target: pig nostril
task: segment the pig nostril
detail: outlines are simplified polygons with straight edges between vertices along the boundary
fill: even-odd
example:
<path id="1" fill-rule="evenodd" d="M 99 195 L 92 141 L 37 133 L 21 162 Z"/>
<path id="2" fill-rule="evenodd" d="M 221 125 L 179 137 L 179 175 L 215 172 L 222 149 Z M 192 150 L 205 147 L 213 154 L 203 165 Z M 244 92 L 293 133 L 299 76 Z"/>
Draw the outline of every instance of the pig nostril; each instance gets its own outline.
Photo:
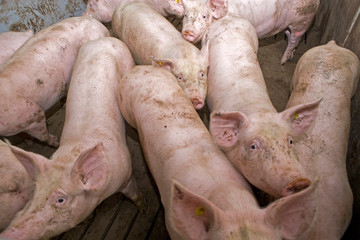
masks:
<path id="1" fill-rule="evenodd" d="M 191 101 L 193 105 L 195 108 L 195 109 L 200 110 L 204 105 L 204 101 L 200 100 L 202 99 L 196 98 L 191 98 Z"/>
<path id="2" fill-rule="evenodd" d="M 304 178 L 296 180 L 291 183 L 283 190 L 282 195 L 283 196 L 287 196 L 301 191 L 305 189 L 310 186 L 311 182 L 309 179 Z"/>

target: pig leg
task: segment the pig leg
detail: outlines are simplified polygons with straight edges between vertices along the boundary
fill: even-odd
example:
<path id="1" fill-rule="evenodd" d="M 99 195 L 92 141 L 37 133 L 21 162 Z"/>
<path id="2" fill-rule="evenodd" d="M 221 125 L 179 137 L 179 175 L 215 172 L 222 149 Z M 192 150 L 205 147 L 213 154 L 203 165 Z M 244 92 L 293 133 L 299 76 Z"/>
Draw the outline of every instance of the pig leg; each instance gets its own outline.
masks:
<path id="1" fill-rule="evenodd" d="M 29 120 L 25 123 L 30 125 L 26 126 L 25 127 L 24 133 L 25 132 L 37 139 L 43 142 L 47 142 L 50 146 L 57 147 L 59 146 L 59 142 L 56 136 L 53 135 L 48 132 L 46 124 L 46 117 L 44 112 L 41 107 L 31 101 L 25 100 L 26 102 L 26 110 L 22 112 L 30 114 L 27 117 Z"/>
<path id="2" fill-rule="evenodd" d="M 142 194 L 139 190 L 137 186 L 136 182 L 133 176 L 132 175 L 127 185 L 121 191 L 126 197 L 132 200 L 137 207 L 140 212 L 140 213 L 145 214 L 147 213 L 149 208 L 148 204 L 146 200 Z"/>
<path id="3" fill-rule="evenodd" d="M 281 59 L 281 65 L 285 64 L 288 61 L 292 59 L 295 49 L 299 44 L 303 34 L 305 33 L 308 28 L 306 27 L 305 29 L 302 25 L 301 28 L 301 30 L 297 30 L 296 27 L 290 25 L 289 28 L 289 30 L 286 30 L 285 33 L 288 39 L 288 44 L 286 49 Z"/>

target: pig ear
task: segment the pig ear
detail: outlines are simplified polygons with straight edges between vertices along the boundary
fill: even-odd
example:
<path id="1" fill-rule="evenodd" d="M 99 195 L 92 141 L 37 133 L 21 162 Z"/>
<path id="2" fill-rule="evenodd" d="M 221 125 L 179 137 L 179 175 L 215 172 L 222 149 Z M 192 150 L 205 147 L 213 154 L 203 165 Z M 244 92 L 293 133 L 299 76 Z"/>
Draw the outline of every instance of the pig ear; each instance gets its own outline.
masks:
<path id="1" fill-rule="evenodd" d="M 210 116 L 210 121 L 209 126 L 210 132 L 219 146 L 224 147 L 231 147 L 238 141 L 239 135 L 240 130 L 249 125 L 249 121 L 246 115 L 240 112 L 212 112 Z"/>
<path id="2" fill-rule="evenodd" d="M 316 118 L 318 111 L 319 105 L 322 99 L 321 98 L 313 102 L 305 104 L 299 104 L 289 108 L 284 111 L 280 113 L 282 118 L 289 122 L 293 131 L 293 135 L 298 136 L 302 134 L 312 125 Z"/>
<path id="3" fill-rule="evenodd" d="M 72 179 L 75 180 L 81 181 L 85 189 L 91 191 L 96 191 L 102 188 L 105 183 L 107 182 L 109 174 L 110 169 L 109 162 L 104 150 L 103 144 L 99 143 L 94 147 L 80 154 L 80 155 L 76 161 L 72 175 Z"/>
<path id="4" fill-rule="evenodd" d="M 211 202 L 204 198 L 191 192 L 179 183 L 173 179 L 172 195 L 171 202 L 171 221 L 175 228 L 180 232 L 185 235 L 185 239 L 203 239 L 208 233 L 209 229 L 217 225 L 218 219 L 221 215 L 221 211 L 214 205 Z"/>
<path id="5" fill-rule="evenodd" d="M 210 8 L 212 12 L 212 16 L 216 19 L 223 17 L 227 13 L 228 9 L 228 0 L 209 0 L 209 2 Z"/>
<path id="6" fill-rule="evenodd" d="M 174 67 L 174 62 L 172 60 L 164 59 L 159 59 L 152 56 L 151 55 L 152 65 L 154 66 L 167 68 L 165 69 L 170 70 Z"/>
<path id="7" fill-rule="evenodd" d="M 315 217 L 316 211 L 316 198 L 315 193 L 317 182 L 313 182 L 310 187 L 297 193 L 279 199 L 269 205 L 266 209 L 265 220 L 275 227 L 279 229 L 282 239 L 298 239 L 311 225 Z"/>
<path id="8" fill-rule="evenodd" d="M 41 155 L 27 151 L 24 150 L 15 146 L 11 145 L 10 142 L 6 141 L 11 150 L 14 155 L 20 162 L 24 167 L 34 181 L 39 172 L 42 172 L 45 168 L 45 164 L 47 163 L 48 159 L 47 159 Z"/>

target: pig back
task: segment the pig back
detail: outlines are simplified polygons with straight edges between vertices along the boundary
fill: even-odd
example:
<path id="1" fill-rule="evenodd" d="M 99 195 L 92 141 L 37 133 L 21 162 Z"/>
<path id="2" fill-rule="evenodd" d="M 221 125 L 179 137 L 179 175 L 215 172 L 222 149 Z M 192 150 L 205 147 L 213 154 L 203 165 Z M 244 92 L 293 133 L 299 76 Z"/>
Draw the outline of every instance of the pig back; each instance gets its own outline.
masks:
<path id="1" fill-rule="evenodd" d="M 160 53 L 169 48 L 178 46 L 179 40 L 182 40 L 181 33 L 175 29 L 173 25 L 166 19 L 158 13 L 148 4 L 144 2 L 134 1 L 128 1 L 120 4 L 115 11 L 112 20 L 112 26 L 114 35 L 124 42 L 129 48 L 137 64 L 152 65 L 151 56 L 164 57 Z"/>
<path id="2" fill-rule="evenodd" d="M 27 30 L 29 31 L 22 32 L 18 32 L 14 31 L 4 32 L 0 34 L 0 65 L 4 64 L 17 50 L 19 47 L 34 34 L 32 30 Z"/>
<path id="3" fill-rule="evenodd" d="M 317 203 L 317 217 L 312 227 L 307 233 L 307 239 L 340 239 L 349 224 L 352 214 L 352 207 L 353 197 L 347 177 L 346 166 L 346 157 L 350 125 L 350 101 L 357 87 L 359 75 L 359 61 L 356 55 L 347 49 L 338 46 L 331 40 L 328 44 L 312 48 L 303 55 L 297 64 L 292 81 L 292 89 L 287 108 L 302 103 L 322 98 L 319 106 L 317 118 L 314 124 L 305 135 L 300 138 L 296 147 L 299 156 L 299 160 L 308 174 L 314 179 L 320 179 L 316 193 Z"/>
<path id="4" fill-rule="evenodd" d="M 35 102 L 45 110 L 49 108 L 62 97 L 66 94 L 71 75 L 71 72 L 77 56 L 78 50 L 85 42 L 109 35 L 109 31 L 101 23 L 89 16 L 83 17 L 74 17 L 65 19 L 46 28 L 35 34 L 24 43 L 18 50 L 2 67 L 0 75 L 1 82 L 0 84 L 1 88 L 11 92 L 21 92 L 22 97 L 26 99 L 30 99 Z"/>
<path id="5" fill-rule="evenodd" d="M 144 151 L 149 167 L 159 188 L 163 204 L 168 207 L 171 191 L 171 184 L 172 178 L 199 194 L 205 193 L 201 186 L 205 184 L 207 189 L 218 187 L 224 183 L 246 189 L 247 192 L 251 192 L 250 187 L 217 147 L 208 131 L 188 99 L 177 83 L 173 75 L 164 69 L 150 66 L 136 66 L 121 79 L 119 85 L 119 96 L 120 108 L 126 121 L 138 130 L 142 147 Z M 222 200 L 215 200 L 217 196 L 211 196 L 219 205 L 228 204 Z M 232 176 L 230 178 L 220 176 Z"/>
<path id="6" fill-rule="evenodd" d="M 111 37 L 107 37 L 91 41 L 82 46 L 79 52 L 78 58 L 74 66 L 74 70 L 71 79 L 67 100 L 65 122 L 60 144 L 77 140 L 84 143 L 84 136 L 90 141 L 103 141 L 105 148 L 112 148 L 108 146 L 116 145 L 120 143 L 125 144 L 125 129 L 122 115 L 121 115 L 117 100 L 118 81 L 124 73 L 130 70 L 135 64 L 131 55 L 125 44 L 118 39 Z"/>

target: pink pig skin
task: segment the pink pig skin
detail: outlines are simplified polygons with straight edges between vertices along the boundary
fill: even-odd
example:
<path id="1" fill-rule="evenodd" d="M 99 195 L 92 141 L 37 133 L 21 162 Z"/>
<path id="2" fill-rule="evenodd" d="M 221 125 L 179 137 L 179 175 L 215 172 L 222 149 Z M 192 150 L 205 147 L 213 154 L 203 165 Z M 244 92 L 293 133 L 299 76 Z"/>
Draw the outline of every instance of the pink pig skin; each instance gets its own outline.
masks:
<path id="1" fill-rule="evenodd" d="M 317 119 L 312 127 L 300 138 L 296 147 L 300 162 L 310 177 L 319 181 L 316 193 L 317 209 L 316 220 L 306 235 L 305 239 L 340 239 L 351 221 L 353 197 L 348 181 L 346 169 L 346 161 L 347 147 L 350 128 L 350 108 L 351 98 L 357 89 L 360 67 L 358 57 L 349 50 L 338 46 L 333 40 L 326 44 L 310 49 L 302 56 L 297 64 L 292 81 L 292 92 L 287 107 L 290 108 L 296 105 L 322 98 Z"/>
<path id="2" fill-rule="evenodd" d="M 147 206 L 143 197 L 137 189 L 132 173 L 130 154 L 126 144 L 124 119 L 121 115 L 117 99 L 118 79 L 135 65 L 127 46 L 117 39 L 111 37 L 88 42 L 80 49 L 78 58 L 75 64 L 67 97 L 65 122 L 59 147 L 49 160 L 41 156 L 14 149 L 14 152 L 37 182 L 32 200 L 19 212 L 6 230 L 0 234 L 0 238 L 22 240 L 49 238 L 67 230 L 84 220 L 102 200 L 115 193 L 120 191 L 135 202 L 142 211 L 146 211 Z"/>
<path id="3" fill-rule="evenodd" d="M 271 103 L 257 57 L 258 42 L 254 28 L 247 20 L 228 16 L 220 19 L 210 26 L 207 36 L 207 43 L 209 47 L 209 55 L 210 63 L 208 75 L 209 83 L 207 103 L 211 112 L 210 121 L 210 131 L 219 146 L 225 153 L 229 159 L 239 170 L 247 180 L 258 188 L 276 197 L 285 196 L 301 190 L 309 186 L 311 182 L 305 174 L 293 149 L 295 143 L 293 139 L 305 131 L 315 118 L 318 102 L 299 105 L 286 111 L 278 113 Z M 298 112 L 307 112 L 310 118 L 294 121 L 291 117 Z"/>
<path id="4" fill-rule="evenodd" d="M 26 30 L 28 31 L 20 32 L 12 31 L 0 33 L 0 65 L 4 64 L 14 53 L 18 48 L 22 46 L 24 42 L 34 35 L 33 30 Z"/>
<path id="5" fill-rule="evenodd" d="M 22 209 L 30 198 L 34 188 L 34 181 L 22 165 L 11 151 L 10 146 L 4 142 L 0 140 L 0 174 L 1 178 L 0 185 L 0 232 L 4 230 L 8 226 L 15 215 L 18 211 Z"/>
<path id="6" fill-rule="evenodd" d="M 132 1 L 130 0 L 88 0 L 86 9 L 82 15 L 89 15 L 102 22 L 106 23 L 111 22 L 113 13 L 118 5 L 123 2 Z M 179 18 L 183 16 L 184 10 L 183 3 L 179 0 L 140 0 L 147 3 L 153 7 L 158 13 L 165 17 L 165 16 L 174 15 Z"/>
<path id="7" fill-rule="evenodd" d="M 109 31 L 99 22 L 91 17 L 87 16 L 85 17 L 76 17 L 65 19 L 46 28 L 37 33 L 26 42 L 4 65 L 0 66 L 0 93 L 1 97 L 0 106 L 0 136 L 10 136 L 21 132 L 25 132 L 41 141 L 45 142 L 52 146 L 57 147 L 58 143 L 56 136 L 49 134 L 46 125 L 45 111 L 55 104 L 61 98 L 66 94 L 70 80 L 72 70 L 80 47 L 88 41 L 100 38 L 105 36 L 109 36 Z"/>
<path id="8" fill-rule="evenodd" d="M 277 239 L 294 239 L 305 231 L 311 223 L 315 212 L 308 212 L 315 209 L 315 204 L 312 192 L 315 188 L 315 184 L 307 189 L 274 202 L 268 207 L 264 209 L 259 208 L 249 185 L 216 146 L 210 134 L 186 96 L 178 85 L 175 77 L 166 70 L 152 66 L 136 66 L 121 79 L 119 85 L 119 98 L 120 108 L 126 121 L 138 130 L 141 144 L 146 160 L 160 192 L 162 203 L 165 209 L 166 226 L 172 239 L 250 239 L 254 240 Z"/>
<path id="9" fill-rule="evenodd" d="M 255 27 L 258 38 L 265 38 L 276 34 L 287 28 L 286 33 L 288 40 L 288 44 L 280 63 L 283 64 L 292 58 L 295 50 L 304 34 L 312 23 L 318 8 L 320 0 L 300 0 L 296 1 L 292 0 L 206 0 L 183 0 L 185 12 L 184 13 L 182 33 L 184 38 L 191 42 L 195 43 L 201 40 L 210 24 L 215 21 L 226 15 L 230 15 L 247 19 Z"/>
<path id="10" fill-rule="evenodd" d="M 139 1 L 132 1 L 120 4 L 114 14 L 112 24 L 114 35 L 127 44 L 137 64 L 148 65 L 152 64 L 166 68 L 176 76 L 180 85 L 192 102 L 196 109 L 200 109 L 204 106 L 207 90 L 207 79 L 208 57 L 192 44 L 183 39 L 180 33 L 170 22 L 155 11 L 147 4 Z"/>

